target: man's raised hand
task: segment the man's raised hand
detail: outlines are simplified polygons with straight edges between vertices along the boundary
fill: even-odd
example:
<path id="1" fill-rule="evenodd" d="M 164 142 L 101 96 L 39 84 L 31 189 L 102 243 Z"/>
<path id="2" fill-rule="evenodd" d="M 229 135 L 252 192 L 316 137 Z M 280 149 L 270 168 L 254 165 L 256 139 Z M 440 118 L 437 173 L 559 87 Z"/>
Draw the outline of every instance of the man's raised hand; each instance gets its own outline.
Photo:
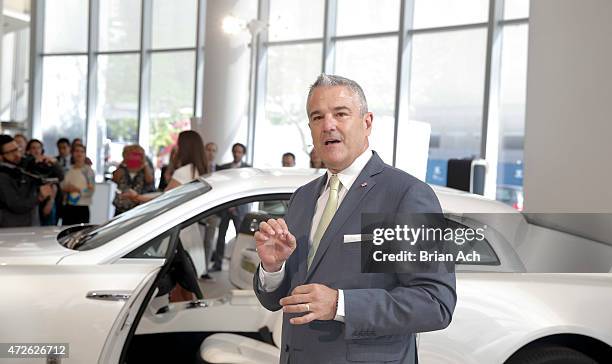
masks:
<path id="1" fill-rule="evenodd" d="M 258 230 L 254 236 L 256 243 L 257 252 L 260 258 L 263 269 L 268 272 L 275 272 L 280 270 L 284 262 L 286 261 L 296 248 L 296 239 L 289 231 L 284 219 L 270 219 L 266 222 L 261 222 Z"/>

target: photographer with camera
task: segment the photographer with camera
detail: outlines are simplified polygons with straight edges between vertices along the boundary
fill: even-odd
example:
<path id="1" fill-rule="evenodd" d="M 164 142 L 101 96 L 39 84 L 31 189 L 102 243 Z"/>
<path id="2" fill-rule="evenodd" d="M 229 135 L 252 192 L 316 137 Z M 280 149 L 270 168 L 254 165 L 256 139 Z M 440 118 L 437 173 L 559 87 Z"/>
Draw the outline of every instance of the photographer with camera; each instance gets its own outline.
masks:
<path id="1" fill-rule="evenodd" d="M 45 183 L 44 179 L 26 171 L 21 150 L 13 138 L 8 135 L 0 135 L 0 227 L 10 227 L 33 226 L 39 225 L 38 211 L 37 207 L 39 203 L 51 198 L 53 189 L 50 183 Z"/>

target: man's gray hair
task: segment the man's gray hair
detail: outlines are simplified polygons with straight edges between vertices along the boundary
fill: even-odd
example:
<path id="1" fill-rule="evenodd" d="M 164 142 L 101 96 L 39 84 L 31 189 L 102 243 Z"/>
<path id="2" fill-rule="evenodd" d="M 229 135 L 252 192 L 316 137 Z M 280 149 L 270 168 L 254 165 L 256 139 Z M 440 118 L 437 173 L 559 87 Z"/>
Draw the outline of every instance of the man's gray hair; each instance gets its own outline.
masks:
<path id="1" fill-rule="evenodd" d="M 307 102 L 309 101 L 315 88 L 322 87 L 327 87 L 342 86 L 346 87 L 351 90 L 354 94 L 358 96 L 360 105 L 360 113 L 363 117 L 368 111 L 367 101 L 364 93 L 360 85 L 356 82 L 350 79 L 343 77 L 335 75 L 329 75 L 322 73 L 318 77 L 314 83 L 310 87 L 308 95 Z"/>

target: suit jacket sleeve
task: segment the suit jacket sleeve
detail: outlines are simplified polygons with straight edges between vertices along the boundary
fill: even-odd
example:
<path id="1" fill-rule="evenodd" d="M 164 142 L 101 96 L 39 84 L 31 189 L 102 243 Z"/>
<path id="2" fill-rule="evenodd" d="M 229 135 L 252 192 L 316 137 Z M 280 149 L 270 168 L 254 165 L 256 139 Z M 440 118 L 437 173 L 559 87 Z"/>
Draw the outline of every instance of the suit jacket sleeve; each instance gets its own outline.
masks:
<path id="1" fill-rule="evenodd" d="M 296 258 L 296 251 L 294 251 L 285 264 L 285 274 L 283 280 L 280 285 L 276 290 L 269 292 L 264 291 L 261 286 L 259 278 L 259 269 L 262 269 L 260 264 L 254 275 L 253 282 L 253 287 L 256 295 L 261 304 L 267 309 L 271 311 L 277 311 L 283 307 L 279 303 L 281 298 L 285 297 L 289 294 L 290 286 L 290 269 L 292 261 Z M 291 218 L 291 209 L 294 197 L 300 190 L 299 188 L 292 196 L 289 202 L 287 213 L 285 217 L 286 221 Z"/>
<path id="2" fill-rule="evenodd" d="M 456 301 L 455 273 L 435 274 L 431 273 L 409 274 L 396 274 L 397 280 L 397 286 L 391 290 L 379 289 L 352 289 L 344 291 L 345 309 L 345 339 L 363 339 L 366 332 L 370 337 L 392 335 L 404 335 L 413 333 L 443 329 L 450 324 Z M 417 183 L 408 189 L 399 205 L 397 213 L 442 212 L 439 203 L 434 193 L 429 186 L 423 183 Z"/>

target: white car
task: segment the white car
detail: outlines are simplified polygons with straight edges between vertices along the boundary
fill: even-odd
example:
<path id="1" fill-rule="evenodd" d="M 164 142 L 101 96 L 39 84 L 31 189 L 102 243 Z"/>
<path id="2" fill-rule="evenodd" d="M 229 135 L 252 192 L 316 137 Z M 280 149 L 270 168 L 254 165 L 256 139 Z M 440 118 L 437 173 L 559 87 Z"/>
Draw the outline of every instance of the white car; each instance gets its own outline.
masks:
<path id="1" fill-rule="evenodd" d="M 3 292 L 0 302 L 0 343 L 23 344 L 19 348 L 45 344 L 68 345 L 68 357 L 61 357 L 61 363 L 187 362 L 250 363 L 276 362 L 279 354 L 279 313 L 270 312 L 261 307 L 251 288 L 252 274 L 258 263 L 252 236 L 260 221 L 271 216 L 282 216 L 291 193 L 298 187 L 318 177 L 323 171 L 290 169 L 235 169 L 215 173 L 175 189 L 100 226 L 77 226 L 69 228 L 11 229 L 0 230 L 0 286 Z M 612 273 L 525 273 L 539 262 L 533 258 L 533 247 L 543 240 L 559 241 L 566 245 L 583 239 L 529 223 L 522 214 L 501 203 L 446 188 L 434 187 L 449 222 L 466 226 L 488 226 L 485 243 L 467 243 L 464 248 L 478 250 L 484 258 L 480 263 L 457 265 L 457 305 L 451 325 L 444 330 L 417 335 L 420 363 L 587 363 L 604 362 L 612 357 Z M 214 283 L 197 278 L 203 259 L 202 243 L 209 219 L 218 213 L 242 205 L 247 214 L 230 245 L 228 269 L 215 275 Z M 196 282 L 206 299 L 182 302 L 168 302 L 163 282 L 176 268 L 179 239 L 190 255 L 196 268 L 183 259 L 185 282 Z M 597 247 L 582 258 L 598 257 L 596 271 L 609 272 L 612 264 L 612 247 Z M 0 353 L 0 362 L 13 363 L 12 354 Z"/>

